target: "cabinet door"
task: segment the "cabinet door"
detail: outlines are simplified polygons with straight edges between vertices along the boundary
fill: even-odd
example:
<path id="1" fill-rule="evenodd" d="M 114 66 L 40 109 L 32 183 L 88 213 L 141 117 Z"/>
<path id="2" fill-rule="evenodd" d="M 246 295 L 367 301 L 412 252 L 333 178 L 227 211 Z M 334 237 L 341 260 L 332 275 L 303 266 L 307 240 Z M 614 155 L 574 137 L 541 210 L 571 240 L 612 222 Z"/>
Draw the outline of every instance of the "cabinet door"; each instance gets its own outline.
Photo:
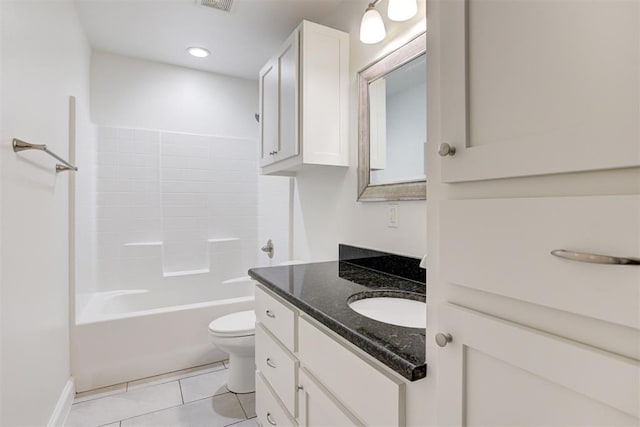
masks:
<path id="1" fill-rule="evenodd" d="M 279 76 L 278 96 L 279 100 L 279 139 L 276 148 L 275 161 L 283 160 L 299 154 L 298 105 L 299 73 L 299 31 L 295 31 L 285 43 L 277 57 Z"/>
<path id="2" fill-rule="evenodd" d="M 274 152 L 277 151 L 279 138 L 278 113 L 279 104 L 278 101 L 279 92 L 278 85 L 278 62 L 274 60 L 270 60 L 263 68 L 260 73 L 260 156 L 260 165 L 263 166 L 274 162 Z"/>
<path id="3" fill-rule="evenodd" d="M 302 369 L 299 372 L 299 411 L 300 415 L 299 420 L 300 427 L 329 426 L 361 426 L 363 425 L 340 404 L 336 398 L 314 380 L 306 370 Z"/>
<path id="4" fill-rule="evenodd" d="M 438 353 L 438 425 L 544 426 L 575 425 L 638 425 L 640 414 L 640 366 L 639 362 L 458 306 L 443 303 L 439 308 L 439 326 L 441 332 L 451 334 L 452 340 Z"/>
<path id="5" fill-rule="evenodd" d="M 446 142 L 456 147 L 455 155 L 442 159 L 442 181 L 455 182 L 638 166 L 640 162 L 639 92 L 640 88 L 640 2 L 633 0 L 609 1 L 587 0 L 580 1 L 496 0 L 452 0 L 441 3 L 441 118 L 442 140 L 434 143 Z"/>

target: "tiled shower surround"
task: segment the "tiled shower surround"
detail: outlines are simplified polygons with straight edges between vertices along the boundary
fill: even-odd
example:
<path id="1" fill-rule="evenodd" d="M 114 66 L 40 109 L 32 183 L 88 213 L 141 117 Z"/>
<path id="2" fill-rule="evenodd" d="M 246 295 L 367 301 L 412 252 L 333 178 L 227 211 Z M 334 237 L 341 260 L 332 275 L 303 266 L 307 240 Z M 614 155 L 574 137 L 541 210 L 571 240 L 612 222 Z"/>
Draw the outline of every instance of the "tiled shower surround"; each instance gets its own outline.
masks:
<path id="1" fill-rule="evenodd" d="M 146 288 L 174 277 L 216 283 L 246 275 L 247 268 L 257 264 L 259 206 L 256 141 L 252 140 L 145 130 L 100 127 L 98 131 L 97 160 L 97 291 Z"/>

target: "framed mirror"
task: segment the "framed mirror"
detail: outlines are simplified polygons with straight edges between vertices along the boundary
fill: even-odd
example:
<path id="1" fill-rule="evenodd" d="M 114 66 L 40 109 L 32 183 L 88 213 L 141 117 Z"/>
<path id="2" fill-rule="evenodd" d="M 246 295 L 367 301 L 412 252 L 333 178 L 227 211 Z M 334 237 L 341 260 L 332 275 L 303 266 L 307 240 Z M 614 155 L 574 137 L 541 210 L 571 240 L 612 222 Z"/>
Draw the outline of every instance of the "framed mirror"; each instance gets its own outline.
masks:
<path id="1" fill-rule="evenodd" d="M 422 200 L 426 199 L 426 176 L 424 168 L 424 145 L 426 141 L 426 34 L 424 33 L 358 72 L 359 117 L 358 128 L 358 201 L 381 201 Z"/>

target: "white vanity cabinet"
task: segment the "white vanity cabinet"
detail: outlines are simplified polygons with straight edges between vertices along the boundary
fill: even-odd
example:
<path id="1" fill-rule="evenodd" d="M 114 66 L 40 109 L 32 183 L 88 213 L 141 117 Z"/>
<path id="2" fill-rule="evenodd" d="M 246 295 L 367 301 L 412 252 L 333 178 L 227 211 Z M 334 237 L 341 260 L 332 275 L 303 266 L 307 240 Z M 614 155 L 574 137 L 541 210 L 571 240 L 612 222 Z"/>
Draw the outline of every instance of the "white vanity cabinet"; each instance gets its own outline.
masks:
<path id="1" fill-rule="evenodd" d="M 298 369 L 299 365 L 298 358 L 293 354 L 296 350 L 297 310 L 275 296 L 261 286 L 257 286 L 255 291 L 256 329 L 255 345 L 256 375 L 257 383 L 262 382 L 261 387 L 256 386 L 256 413 L 263 426 L 273 425 L 274 412 L 279 412 L 279 418 L 293 424 L 297 414 Z"/>
<path id="2" fill-rule="evenodd" d="M 640 265 L 633 265 L 632 258 L 640 258 L 640 168 L 640 79 L 640 3 L 589 1 L 429 1 L 428 111 L 440 111 L 428 119 L 428 134 L 433 150 L 427 154 L 429 183 L 427 247 L 438 253 L 428 260 L 429 282 L 428 301 L 434 312 L 427 327 L 428 368 L 437 376 L 435 425 L 640 425 Z"/>
<path id="3" fill-rule="evenodd" d="M 321 426 L 339 426 L 343 427 L 358 426 L 363 426 L 360 422 L 352 416 L 332 394 L 322 386 L 320 382 L 313 379 L 311 375 L 305 369 L 301 369 L 299 373 L 299 394 L 300 410 L 299 425 L 304 427 Z"/>
<path id="4" fill-rule="evenodd" d="M 262 69 L 259 76 L 260 90 L 260 164 L 263 174 L 290 175 L 306 164 L 338 166 L 348 166 L 348 137 L 349 37 L 347 33 L 304 20 Z"/>
<path id="5" fill-rule="evenodd" d="M 479 425 L 532 425 L 540 426 L 567 425 L 637 426 L 640 413 L 638 362 L 621 356 L 452 304 L 443 304 L 438 311 L 440 328 L 454 337 L 439 353 L 439 374 L 444 381 L 438 384 L 438 425 L 448 426 Z M 632 378 L 637 381 L 619 381 Z"/>
<path id="6" fill-rule="evenodd" d="M 408 403 L 414 396 L 413 403 L 421 395 L 418 388 L 423 386 L 426 379 L 410 382 L 401 377 L 305 314 L 299 311 L 259 284 L 256 289 L 256 364 L 257 370 L 256 401 L 257 415 L 263 426 L 297 423 L 302 426 L 387 426 L 424 425 L 419 407 Z"/>

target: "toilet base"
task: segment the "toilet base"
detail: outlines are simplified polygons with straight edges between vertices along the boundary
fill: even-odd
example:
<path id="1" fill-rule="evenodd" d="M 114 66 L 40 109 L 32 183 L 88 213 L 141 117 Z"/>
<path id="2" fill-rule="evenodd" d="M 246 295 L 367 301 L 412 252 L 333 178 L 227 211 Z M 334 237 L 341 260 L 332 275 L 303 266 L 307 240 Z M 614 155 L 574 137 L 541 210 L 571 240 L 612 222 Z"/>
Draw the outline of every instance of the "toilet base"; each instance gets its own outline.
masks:
<path id="1" fill-rule="evenodd" d="M 227 388 L 234 393 L 250 393 L 255 391 L 255 371 L 256 369 L 254 356 L 246 357 L 230 354 L 229 363 L 229 374 Z"/>

